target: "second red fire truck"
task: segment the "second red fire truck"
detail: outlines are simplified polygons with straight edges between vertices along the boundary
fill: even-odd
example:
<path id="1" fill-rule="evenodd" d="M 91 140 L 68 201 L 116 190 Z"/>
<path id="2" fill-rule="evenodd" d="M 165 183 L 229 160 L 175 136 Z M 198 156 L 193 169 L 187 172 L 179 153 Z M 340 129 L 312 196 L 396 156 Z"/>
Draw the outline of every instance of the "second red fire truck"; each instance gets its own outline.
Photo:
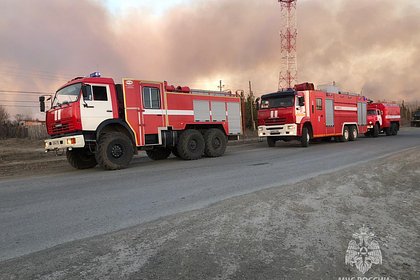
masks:
<path id="1" fill-rule="evenodd" d="M 74 167 L 79 169 L 92 168 L 98 164 L 104 168 L 112 170 L 126 167 L 137 150 L 144 150 L 151 159 L 158 160 L 167 158 L 171 153 L 183 159 L 194 160 L 203 156 L 214 157 L 221 156 L 225 151 L 228 138 L 236 138 L 242 133 L 240 104 L 240 98 L 226 92 L 195 90 L 185 87 L 176 87 L 163 82 L 156 82 L 133 79 L 123 79 L 122 84 L 115 84 L 112 78 L 101 78 L 98 72 L 86 77 L 78 77 L 67 83 L 57 91 L 52 101 L 52 108 L 46 112 L 47 132 L 52 137 L 44 142 L 47 151 L 65 150 L 69 163 Z M 41 97 L 41 112 L 45 107 L 45 100 Z"/>
<path id="2" fill-rule="evenodd" d="M 258 113 L 258 135 L 261 137 L 267 137 L 268 146 L 273 147 L 277 141 L 300 140 L 302 147 L 308 147 L 310 139 L 325 138 L 329 138 L 333 137 L 343 142 L 356 140 L 359 134 L 367 132 L 367 98 L 356 94 L 322 91 L 324 90 L 315 90 L 313 83 L 306 83 L 297 85 L 292 89 L 266 94 L 261 97 Z"/>

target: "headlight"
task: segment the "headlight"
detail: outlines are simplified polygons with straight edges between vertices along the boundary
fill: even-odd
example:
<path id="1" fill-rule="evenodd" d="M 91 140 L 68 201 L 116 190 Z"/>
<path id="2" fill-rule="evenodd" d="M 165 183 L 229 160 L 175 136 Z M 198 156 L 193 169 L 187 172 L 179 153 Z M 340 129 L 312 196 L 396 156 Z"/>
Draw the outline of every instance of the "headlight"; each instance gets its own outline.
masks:
<path id="1" fill-rule="evenodd" d="M 67 144 L 68 145 L 76 144 L 76 139 L 74 138 L 69 138 L 69 140 L 68 138 L 66 142 Z"/>

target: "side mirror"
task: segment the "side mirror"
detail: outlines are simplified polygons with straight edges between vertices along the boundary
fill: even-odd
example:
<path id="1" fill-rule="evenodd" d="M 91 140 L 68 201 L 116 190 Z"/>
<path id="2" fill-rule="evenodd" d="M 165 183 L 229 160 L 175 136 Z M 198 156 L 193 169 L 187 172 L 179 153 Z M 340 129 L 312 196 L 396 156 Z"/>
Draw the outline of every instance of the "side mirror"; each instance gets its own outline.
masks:
<path id="1" fill-rule="evenodd" d="M 45 98 L 44 96 L 40 96 L 39 98 L 40 108 L 40 112 L 45 112 Z"/>
<path id="2" fill-rule="evenodd" d="M 259 110 L 260 108 L 260 97 L 259 97 L 255 100 L 256 104 L 256 110 Z"/>
<path id="3" fill-rule="evenodd" d="M 298 98 L 299 106 L 304 106 L 305 104 L 304 99 L 305 98 L 301 96 L 299 97 Z"/>
<path id="4" fill-rule="evenodd" d="M 92 96 L 91 89 L 90 87 L 84 84 L 83 84 L 81 88 L 82 92 L 83 99 L 86 100 L 92 100 Z"/>

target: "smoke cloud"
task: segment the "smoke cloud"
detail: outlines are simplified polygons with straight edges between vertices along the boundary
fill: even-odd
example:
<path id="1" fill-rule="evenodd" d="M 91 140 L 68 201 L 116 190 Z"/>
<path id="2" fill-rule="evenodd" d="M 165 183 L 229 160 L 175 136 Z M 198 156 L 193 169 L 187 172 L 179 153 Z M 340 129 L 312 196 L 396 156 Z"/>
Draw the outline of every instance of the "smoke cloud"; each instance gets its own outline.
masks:
<path id="1" fill-rule="evenodd" d="M 217 89 L 218 81 L 222 79 L 226 90 L 247 89 L 249 79 L 252 83 L 255 95 L 277 90 L 278 74 L 280 67 L 280 7 L 276 0 L 195 0 L 175 7 L 160 15 L 153 15 L 145 8 L 133 9 L 125 14 L 113 14 L 97 1 L 81 0 L 35 0 L 29 4 L 25 1 L 3 0 L 0 4 L 0 90 L 24 90 L 52 92 L 69 79 L 97 70 L 119 82 L 122 77 L 128 77 L 151 80 L 167 80 L 171 83 L 191 86 L 197 88 Z M 417 67 L 420 62 L 419 5 L 416 0 L 331 0 L 298 0 L 298 80 L 323 84 L 335 81 L 346 91 L 361 92 L 372 99 L 413 101 L 419 98 L 416 85 L 419 78 Z M 25 111 L 36 115 L 37 108 L 16 108 L 8 106 L 7 110 L 13 114 Z M 23 94 L 10 95 L 1 95 L 0 100 L 22 100 Z M 33 105 L 37 106 L 36 99 L 24 96 L 23 99 L 34 100 Z M 2 105 L 11 103 L 0 101 Z"/>

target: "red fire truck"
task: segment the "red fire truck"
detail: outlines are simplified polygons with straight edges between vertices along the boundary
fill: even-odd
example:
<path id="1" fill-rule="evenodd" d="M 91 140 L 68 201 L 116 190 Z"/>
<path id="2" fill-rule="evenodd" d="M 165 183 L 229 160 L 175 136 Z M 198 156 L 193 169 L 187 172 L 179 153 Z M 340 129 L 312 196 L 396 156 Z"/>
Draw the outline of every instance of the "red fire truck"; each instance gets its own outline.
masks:
<path id="1" fill-rule="evenodd" d="M 397 135 L 400 125 L 400 108 L 398 104 L 380 103 L 369 103 L 367 108 L 367 112 L 368 130 L 365 135 L 370 136 L 377 137 L 381 132 L 386 134 L 388 136 L 393 135 Z"/>
<path id="2" fill-rule="evenodd" d="M 356 140 L 360 133 L 366 133 L 367 129 L 367 99 L 360 95 L 344 93 L 315 90 L 313 83 L 305 83 L 297 85 L 292 89 L 272 93 L 263 95 L 259 101 L 258 120 L 258 135 L 261 137 L 267 137 L 268 146 L 273 147 L 278 140 L 290 141 L 291 140 L 300 140 L 302 147 L 308 147 L 310 139 L 323 138 L 329 138 L 334 137 L 342 142 Z"/>
<path id="3" fill-rule="evenodd" d="M 80 169 L 92 168 L 98 164 L 109 171 L 126 167 L 138 150 L 145 150 L 148 156 L 154 160 L 166 159 L 171 153 L 185 160 L 195 160 L 205 155 L 211 157 L 221 156 L 225 152 L 227 139 L 237 137 L 242 133 L 240 104 L 240 98 L 226 92 L 199 90 L 194 90 L 187 87 L 177 87 L 169 85 L 165 82 L 156 82 L 133 79 L 123 79 L 122 84 L 115 84 L 112 78 L 103 78 L 96 72 L 87 77 L 79 77 L 72 80 L 59 89 L 52 100 L 51 109 L 46 112 L 47 132 L 52 137 L 44 142 L 46 151 L 65 150 L 69 163 L 74 167 Z M 45 98 L 40 98 L 41 112 L 45 107 Z"/>

